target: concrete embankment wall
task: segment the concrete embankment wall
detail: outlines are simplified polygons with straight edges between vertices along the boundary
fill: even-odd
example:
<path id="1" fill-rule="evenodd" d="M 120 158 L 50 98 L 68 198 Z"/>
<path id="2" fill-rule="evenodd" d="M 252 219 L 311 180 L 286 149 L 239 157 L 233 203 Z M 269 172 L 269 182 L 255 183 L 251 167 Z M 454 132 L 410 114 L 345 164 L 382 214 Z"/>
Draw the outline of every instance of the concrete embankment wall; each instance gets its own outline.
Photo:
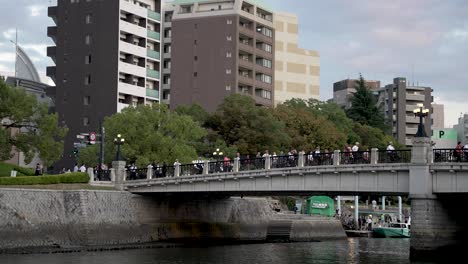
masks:
<path id="1" fill-rule="evenodd" d="M 44 190 L 0 189 L 0 250 L 19 248 L 55 248 L 93 247 L 135 244 L 164 241 L 181 241 L 205 239 L 209 240 L 238 241 L 261 241 L 266 239 L 268 226 L 272 220 L 282 218 L 271 209 L 269 200 L 257 198 L 193 199 L 194 198 L 156 197 L 134 195 L 126 192 L 110 191 L 62 191 Z M 345 234 L 338 221 L 327 219 L 309 218 L 305 219 L 292 219 L 290 240 L 320 240 L 330 238 L 344 238 Z"/>

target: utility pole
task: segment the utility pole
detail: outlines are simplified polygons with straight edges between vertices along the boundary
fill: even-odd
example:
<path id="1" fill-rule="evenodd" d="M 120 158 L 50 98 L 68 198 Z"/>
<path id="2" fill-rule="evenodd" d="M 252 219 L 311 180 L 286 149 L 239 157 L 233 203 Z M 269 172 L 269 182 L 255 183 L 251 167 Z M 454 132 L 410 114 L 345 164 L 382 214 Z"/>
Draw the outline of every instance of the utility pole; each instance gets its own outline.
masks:
<path id="1" fill-rule="evenodd" d="M 104 162 L 104 157 L 105 139 L 105 129 L 102 124 L 102 122 L 100 122 L 100 150 L 99 161 L 99 165 L 98 169 L 99 173 L 98 174 L 100 178 L 102 174 L 101 172 L 102 170 L 102 165 Z"/>

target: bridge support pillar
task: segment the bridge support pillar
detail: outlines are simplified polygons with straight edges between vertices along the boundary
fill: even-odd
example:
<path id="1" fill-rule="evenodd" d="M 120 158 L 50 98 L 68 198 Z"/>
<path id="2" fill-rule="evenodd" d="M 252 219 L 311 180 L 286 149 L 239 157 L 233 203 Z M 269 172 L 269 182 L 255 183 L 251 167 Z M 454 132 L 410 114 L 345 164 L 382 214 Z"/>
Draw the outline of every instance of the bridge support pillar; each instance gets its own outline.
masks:
<path id="1" fill-rule="evenodd" d="M 385 210 L 385 201 L 386 203 L 385 199 L 386 201 L 386 196 L 382 196 L 382 210 Z"/>
<path id="2" fill-rule="evenodd" d="M 379 157 L 378 156 L 378 150 L 377 148 L 373 148 L 372 147 L 370 156 L 371 160 L 370 164 L 374 165 L 377 164 L 378 164 Z"/>
<path id="3" fill-rule="evenodd" d="M 126 163 L 125 161 L 113 161 L 112 164 L 112 166 L 115 172 L 115 185 L 117 189 L 122 190 L 124 189 L 123 185 L 126 179 L 126 173 L 125 169 Z"/>
<path id="4" fill-rule="evenodd" d="M 336 166 L 340 165 L 341 160 L 340 159 L 340 150 L 335 150 L 333 156 L 333 165 Z"/>
<path id="5" fill-rule="evenodd" d="M 265 160 L 264 169 L 266 170 L 270 170 L 271 166 L 271 159 L 269 154 L 266 154 L 265 156 Z"/>
<path id="6" fill-rule="evenodd" d="M 239 172 L 240 164 L 240 159 L 241 158 L 238 157 L 234 158 L 234 163 L 233 172 Z"/>
<path id="7" fill-rule="evenodd" d="M 359 216 L 359 196 L 354 196 L 355 203 L 355 207 L 354 218 L 356 227 L 357 227 Z"/>
<path id="8" fill-rule="evenodd" d="M 445 195 L 434 195 L 433 190 L 433 178 L 430 168 L 432 160 L 432 151 L 430 138 L 414 138 L 413 143 L 411 164 L 409 168 L 409 197 L 411 200 L 411 225 L 410 258 L 413 260 L 429 260 L 433 261 L 438 259 L 447 260 L 459 256 L 465 258 L 464 253 L 468 240 L 467 236 L 468 232 L 463 226 L 467 218 L 467 214 L 461 202 L 466 199 L 466 195 L 447 194 Z"/>
<path id="9" fill-rule="evenodd" d="M 147 179 L 149 179 L 147 180 L 152 179 L 153 171 L 153 166 L 151 165 L 150 164 L 147 168 Z"/>
<path id="10" fill-rule="evenodd" d="M 337 209 L 338 211 L 337 210 L 338 217 L 341 217 L 341 196 L 337 196 Z"/>

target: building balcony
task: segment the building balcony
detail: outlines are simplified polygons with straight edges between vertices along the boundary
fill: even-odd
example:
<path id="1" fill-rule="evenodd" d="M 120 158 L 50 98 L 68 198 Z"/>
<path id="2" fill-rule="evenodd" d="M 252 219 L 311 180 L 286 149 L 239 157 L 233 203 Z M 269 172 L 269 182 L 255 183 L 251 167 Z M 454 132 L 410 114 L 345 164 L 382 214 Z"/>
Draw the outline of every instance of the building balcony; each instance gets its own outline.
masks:
<path id="1" fill-rule="evenodd" d="M 119 50 L 125 53 L 135 55 L 139 57 L 146 57 L 147 55 L 147 50 L 145 47 L 141 47 L 137 45 L 127 42 L 120 40 L 119 43 Z"/>
<path id="2" fill-rule="evenodd" d="M 171 28 L 172 26 L 172 22 L 164 22 L 163 24 L 163 28 Z"/>
<path id="3" fill-rule="evenodd" d="M 268 44 L 273 45 L 273 40 L 275 40 L 271 37 L 269 37 L 261 33 L 256 32 L 258 33 L 255 34 L 255 38 L 260 41 L 264 42 Z"/>
<path id="4" fill-rule="evenodd" d="M 168 83 L 164 83 L 166 84 L 162 84 L 162 89 L 165 90 L 169 90 L 170 88 L 170 84 Z"/>
<path id="5" fill-rule="evenodd" d="M 171 57 L 171 53 L 170 52 L 166 52 L 163 54 L 163 58 L 166 59 L 170 59 Z"/>
<path id="6" fill-rule="evenodd" d="M 121 103 L 119 102 L 117 106 L 117 112 L 120 112 L 124 109 L 130 106 L 129 104 Z"/>
<path id="7" fill-rule="evenodd" d="M 272 90 L 273 86 L 272 84 L 266 83 L 262 81 L 258 80 L 255 80 L 255 87 L 261 88 L 265 90 Z"/>
<path id="8" fill-rule="evenodd" d="M 57 26 L 49 26 L 47 29 L 47 36 L 51 38 L 54 42 L 56 44 L 57 44 L 56 42 L 57 30 Z"/>
<path id="9" fill-rule="evenodd" d="M 260 96 L 256 96 L 254 97 L 256 104 L 265 106 L 269 106 L 273 105 L 273 101 L 271 99 L 267 99 Z"/>
<path id="10" fill-rule="evenodd" d="M 143 97 L 147 94 L 145 94 L 145 89 L 146 88 L 135 85 L 127 83 L 121 82 L 119 82 L 118 85 L 118 92 L 124 94 L 132 95 L 138 97 Z"/>
<path id="11" fill-rule="evenodd" d="M 158 90 L 150 89 L 146 89 L 146 95 L 147 97 L 151 97 L 159 100 L 159 92 Z"/>
<path id="12" fill-rule="evenodd" d="M 419 108 L 415 105 L 406 105 L 406 112 L 410 112 L 413 113 L 413 111 L 417 108 Z"/>
<path id="13" fill-rule="evenodd" d="M 148 8 L 147 13 L 148 18 L 149 18 L 156 21 L 160 22 L 161 20 L 161 14 L 149 9 Z"/>
<path id="14" fill-rule="evenodd" d="M 144 27 L 122 20 L 120 20 L 120 30 L 125 32 L 142 38 L 146 38 L 147 32 L 146 34 L 147 29 Z"/>
<path id="15" fill-rule="evenodd" d="M 262 57 L 266 59 L 274 60 L 273 59 L 273 53 L 268 52 L 260 48 L 256 48 L 255 52 L 257 56 Z"/>
<path id="16" fill-rule="evenodd" d="M 156 60 L 160 60 L 160 53 L 156 51 L 149 49 L 147 49 L 147 55 L 148 57 Z"/>
<path id="17" fill-rule="evenodd" d="M 253 86 L 254 84 L 254 82 L 253 78 L 247 76 L 243 76 L 239 74 L 238 77 L 238 83 L 241 84 L 248 86 Z"/>
<path id="18" fill-rule="evenodd" d="M 148 69 L 147 67 L 146 72 L 146 76 L 150 78 L 157 79 L 159 80 L 160 78 L 160 72 L 152 69 Z"/>
<path id="19" fill-rule="evenodd" d="M 56 48 L 57 50 L 56 46 L 51 46 L 47 47 L 47 56 L 51 58 L 54 62 L 55 64 L 56 62 Z"/>
<path id="20" fill-rule="evenodd" d="M 255 49 L 253 46 L 239 42 L 239 50 L 241 50 L 249 53 L 252 54 L 254 53 Z"/>
<path id="21" fill-rule="evenodd" d="M 406 123 L 417 124 L 419 124 L 419 118 L 412 116 L 406 116 Z"/>
<path id="22" fill-rule="evenodd" d="M 425 101 L 425 97 L 424 95 L 412 94 L 406 94 L 406 100 L 416 101 L 423 102 Z"/>
<path id="23" fill-rule="evenodd" d="M 253 62 L 249 61 L 250 60 L 239 59 L 238 62 L 239 66 L 243 68 L 250 69 L 248 70 L 253 70 L 254 66 Z"/>
<path id="24" fill-rule="evenodd" d="M 255 30 L 254 32 L 253 27 L 250 27 L 239 25 L 239 33 L 245 35 L 249 37 L 253 37 L 255 34 Z"/>
<path id="25" fill-rule="evenodd" d="M 134 64 L 128 63 L 121 61 L 119 61 L 119 66 L 118 64 L 119 70 L 119 72 L 121 72 L 135 76 L 142 77 L 144 78 L 146 75 L 145 71 L 145 67 L 142 67 Z"/>
<path id="26" fill-rule="evenodd" d="M 147 30 L 147 37 L 152 39 L 157 40 L 159 41 L 160 39 L 160 34 L 161 33 L 150 30 Z"/>
<path id="27" fill-rule="evenodd" d="M 143 18 L 146 18 L 148 14 L 147 9 L 136 4 L 127 0 L 120 0 L 120 9 L 125 11 L 128 13 L 136 15 Z"/>
<path id="28" fill-rule="evenodd" d="M 49 6 L 48 9 L 48 17 L 52 18 L 53 19 L 55 24 L 57 25 L 57 6 Z"/>
<path id="29" fill-rule="evenodd" d="M 46 69 L 46 76 L 50 77 L 54 82 L 54 83 L 58 83 L 56 81 L 56 67 L 54 66 L 48 66 Z"/>
<path id="30" fill-rule="evenodd" d="M 416 128 L 410 128 L 406 127 L 406 134 L 409 135 L 414 135 L 416 134 L 418 129 Z"/>
<path id="31" fill-rule="evenodd" d="M 255 63 L 254 66 L 255 64 L 255 71 L 259 73 L 262 73 L 272 76 L 274 75 L 274 72 L 272 68 L 268 68 L 263 66 L 264 65 L 260 65 Z"/>
<path id="32" fill-rule="evenodd" d="M 163 74 L 170 74 L 171 73 L 171 69 L 169 68 L 163 68 L 162 71 Z"/>

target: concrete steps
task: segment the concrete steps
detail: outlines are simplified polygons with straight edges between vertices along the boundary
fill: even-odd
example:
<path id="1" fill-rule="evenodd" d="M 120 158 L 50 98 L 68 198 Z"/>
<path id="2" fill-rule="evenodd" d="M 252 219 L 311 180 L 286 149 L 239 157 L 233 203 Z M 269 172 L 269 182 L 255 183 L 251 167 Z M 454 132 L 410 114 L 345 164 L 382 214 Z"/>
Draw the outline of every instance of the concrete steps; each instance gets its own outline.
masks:
<path id="1" fill-rule="evenodd" d="M 291 232 L 292 226 L 292 221 L 270 221 L 268 224 L 266 241 L 289 241 L 290 239 Z"/>

